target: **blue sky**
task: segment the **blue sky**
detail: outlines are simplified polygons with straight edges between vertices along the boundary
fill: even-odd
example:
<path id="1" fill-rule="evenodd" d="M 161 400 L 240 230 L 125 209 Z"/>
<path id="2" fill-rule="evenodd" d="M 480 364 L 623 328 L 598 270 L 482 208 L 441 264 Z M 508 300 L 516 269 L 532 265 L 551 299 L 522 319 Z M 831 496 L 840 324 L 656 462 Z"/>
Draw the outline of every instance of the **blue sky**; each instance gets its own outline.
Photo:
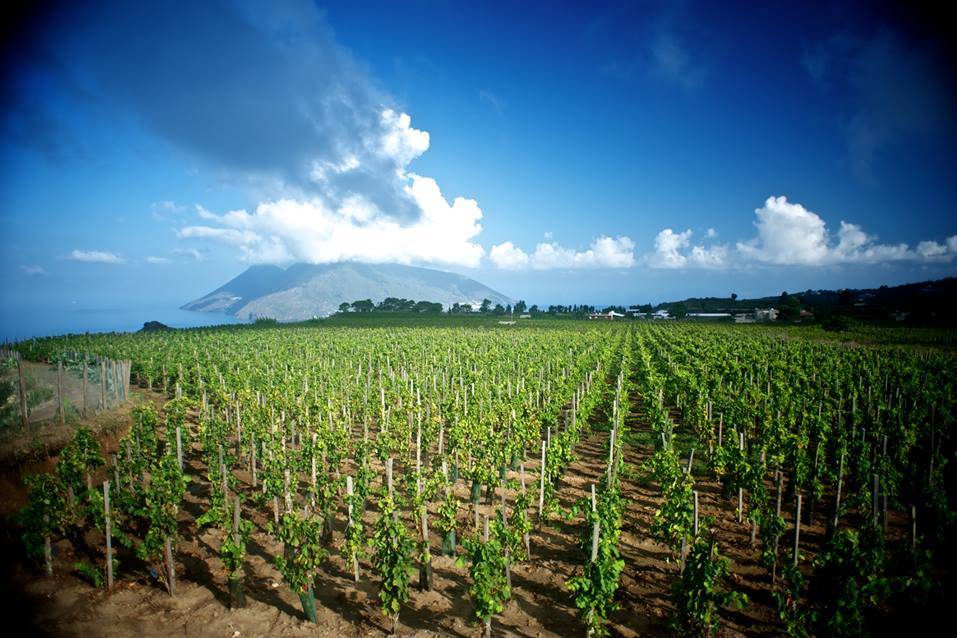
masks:
<path id="1" fill-rule="evenodd" d="M 217 2 L 63 6 L 14 18 L 4 41 L 0 126 L 1 320 L 36 307 L 130 307 L 140 303 L 179 305 L 217 287 L 253 263 L 396 261 L 460 271 L 518 298 L 540 303 L 660 301 L 694 295 L 762 295 L 809 288 L 865 287 L 950 276 L 957 268 L 953 50 L 934 28 L 941 17 L 878 3 L 790 3 L 638 2 L 609 4 L 409 2 L 403 3 Z"/>

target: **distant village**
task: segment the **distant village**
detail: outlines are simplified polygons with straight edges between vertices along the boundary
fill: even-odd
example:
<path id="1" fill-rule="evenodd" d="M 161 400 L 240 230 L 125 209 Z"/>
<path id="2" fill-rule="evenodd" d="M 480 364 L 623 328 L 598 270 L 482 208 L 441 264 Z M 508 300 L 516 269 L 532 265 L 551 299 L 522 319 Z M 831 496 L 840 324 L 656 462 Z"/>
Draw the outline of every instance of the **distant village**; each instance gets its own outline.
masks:
<path id="1" fill-rule="evenodd" d="M 778 310 L 774 308 L 755 308 L 749 311 L 745 310 L 737 310 L 733 312 L 687 312 L 679 316 L 671 314 L 668 309 L 660 309 L 652 311 L 644 311 L 639 307 L 628 307 L 624 313 L 613 310 L 589 313 L 586 317 L 590 320 L 614 320 L 627 318 L 641 320 L 672 320 L 677 318 L 722 321 L 732 321 L 736 323 L 752 323 L 770 321 L 776 321 L 778 317 Z M 807 311 L 801 311 L 801 317 L 811 317 L 814 315 Z"/>

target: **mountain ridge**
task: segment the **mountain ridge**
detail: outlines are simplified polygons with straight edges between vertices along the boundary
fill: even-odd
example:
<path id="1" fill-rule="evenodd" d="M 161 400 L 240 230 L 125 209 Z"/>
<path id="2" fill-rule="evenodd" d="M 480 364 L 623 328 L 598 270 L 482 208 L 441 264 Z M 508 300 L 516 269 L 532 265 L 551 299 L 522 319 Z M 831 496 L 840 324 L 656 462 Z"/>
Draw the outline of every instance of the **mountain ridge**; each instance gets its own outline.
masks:
<path id="1" fill-rule="evenodd" d="M 283 321 L 296 321 L 329 315 L 337 311 L 340 303 L 370 298 L 374 302 L 390 297 L 436 302 L 449 306 L 454 303 L 477 303 L 486 297 L 494 303 L 512 303 L 512 299 L 466 276 L 434 269 L 396 264 L 372 264 L 360 262 L 340 262 L 329 264 L 296 263 L 286 268 L 272 265 L 252 266 L 230 281 L 202 297 L 181 306 L 184 310 L 230 314 L 242 319 L 268 317 Z"/>

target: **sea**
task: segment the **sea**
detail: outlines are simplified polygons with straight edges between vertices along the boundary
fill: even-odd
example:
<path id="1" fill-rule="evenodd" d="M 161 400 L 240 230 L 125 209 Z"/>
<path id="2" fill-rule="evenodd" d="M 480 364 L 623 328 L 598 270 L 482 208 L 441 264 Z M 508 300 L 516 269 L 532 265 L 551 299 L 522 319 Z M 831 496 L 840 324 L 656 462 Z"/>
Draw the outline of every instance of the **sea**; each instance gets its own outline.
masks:
<path id="1" fill-rule="evenodd" d="M 247 323 L 229 315 L 214 313 L 193 312 L 169 307 L 114 307 L 104 308 L 67 306 L 62 307 L 12 308 L 0 307 L 0 343 L 10 343 L 31 338 L 71 334 L 114 332 L 137 332 L 148 321 L 158 321 L 173 328 L 185 328 L 217 325 Z"/>

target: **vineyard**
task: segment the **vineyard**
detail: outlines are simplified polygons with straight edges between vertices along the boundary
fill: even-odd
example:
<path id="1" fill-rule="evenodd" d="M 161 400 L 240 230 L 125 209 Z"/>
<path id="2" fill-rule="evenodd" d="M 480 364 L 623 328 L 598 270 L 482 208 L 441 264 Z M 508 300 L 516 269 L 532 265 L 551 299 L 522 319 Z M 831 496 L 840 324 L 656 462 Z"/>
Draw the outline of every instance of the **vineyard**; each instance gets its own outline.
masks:
<path id="1" fill-rule="evenodd" d="M 73 604 L 43 604 L 34 615 L 38 629 L 56 635 L 367 635 L 548 636 L 727 635 L 856 636 L 894 633 L 943 615 L 953 588 L 955 512 L 956 358 L 921 335 L 921 348 L 889 344 L 886 333 L 873 344 L 829 342 L 797 331 L 685 323 L 602 323 L 541 320 L 512 327 L 471 323 L 232 327 L 143 334 L 86 335 L 27 341 L 13 346 L 24 359 L 76 371 L 104 360 L 129 362 L 131 425 L 118 440 L 101 441 L 81 426 L 50 472 L 25 476 L 29 502 L 9 522 L 29 594 L 47 600 L 77 591 Z"/>

